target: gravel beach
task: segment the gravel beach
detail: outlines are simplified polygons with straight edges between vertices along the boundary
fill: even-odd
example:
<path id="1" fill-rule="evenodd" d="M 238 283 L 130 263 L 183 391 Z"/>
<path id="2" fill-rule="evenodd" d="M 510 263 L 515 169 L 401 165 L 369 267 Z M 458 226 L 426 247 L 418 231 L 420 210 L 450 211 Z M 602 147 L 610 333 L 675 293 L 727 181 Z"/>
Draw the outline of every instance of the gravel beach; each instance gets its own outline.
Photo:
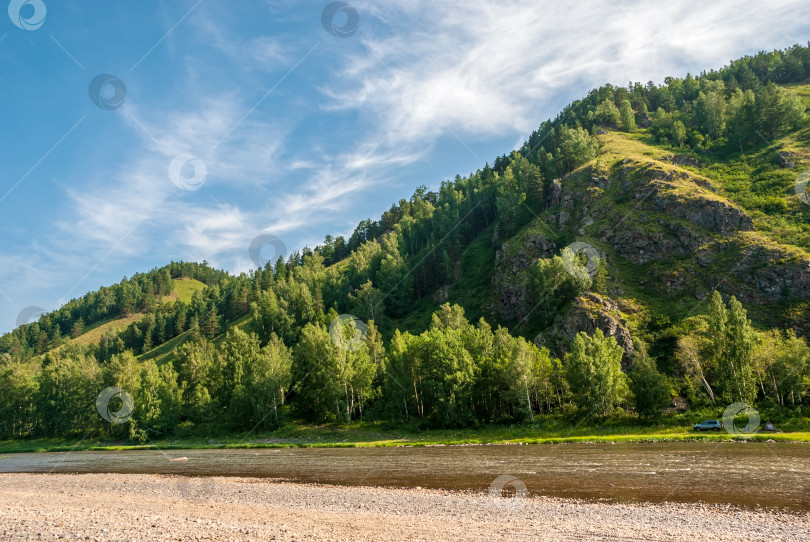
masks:
<path id="1" fill-rule="evenodd" d="M 593 539 L 630 540 L 810 540 L 810 514 L 769 512 L 718 505 L 664 503 L 618 504 L 584 502 L 551 498 L 494 499 L 486 493 L 464 493 L 437 490 L 313 485 L 249 478 L 195 478 L 137 474 L 0 474 L 0 540 L 158 540 L 417 540 L 434 541 L 479 540 L 570 540 Z"/>

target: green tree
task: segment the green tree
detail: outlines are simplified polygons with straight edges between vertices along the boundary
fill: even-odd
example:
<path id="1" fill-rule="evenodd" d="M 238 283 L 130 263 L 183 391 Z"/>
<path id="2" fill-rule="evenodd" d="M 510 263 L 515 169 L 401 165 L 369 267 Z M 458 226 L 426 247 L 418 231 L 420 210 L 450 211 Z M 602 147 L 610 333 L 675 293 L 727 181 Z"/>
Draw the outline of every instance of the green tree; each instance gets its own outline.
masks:
<path id="1" fill-rule="evenodd" d="M 801 404 L 803 395 L 810 386 L 810 350 L 804 338 L 796 337 L 795 333 L 791 330 L 783 334 L 777 329 L 764 334 L 756 349 L 753 360 L 754 373 L 762 392 L 763 398 L 781 406 Z"/>
<path id="2" fill-rule="evenodd" d="M 672 124 L 670 132 L 670 140 L 674 146 L 680 147 L 684 144 L 687 134 L 686 127 L 681 120 L 675 120 Z"/>
<path id="3" fill-rule="evenodd" d="M 215 422 L 217 417 L 221 415 L 220 402 L 215 398 L 220 395 L 220 391 L 223 385 L 223 373 L 219 357 L 213 345 L 202 338 L 200 341 L 191 341 L 187 342 L 177 349 L 175 365 L 179 387 L 183 392 L 183 416 L 195 424 Z"/>
<path id="4" fill-rule="evenodd" d="M 376 281 L 380 290 L 384 295 L 385 307 L 391 315 L 398 316 L 407 312 L 413 293 L 413 276 L 407 259 L 400 251 L 400 236 L 392 232 L 382 237 L 383 256 L 380 262 L 380 268 L 376 275 Z M 368 313 L 367 318 L 379 322 L 378 310 L 374 310 L 374 316 Z"/>
<path id="5" fill-rule="evenodd" d="M 507 167 L 503 175 L 498 178 L 496 198 L 496 207 L 501 229 L 506 236 L 511 236 L 517 228 L 517 216 L 523 203 L 526 201 L 526 193 L 519 188 L 517 180 L 514 175 L 511 167 Z"/>
<path id="6" fill-rule="evenodd" d="M 532 311 L 524 316 L 525 320 L 531 318 L 538 322 L 541 327 L 548 326 L 559 311 L 592 285 L 592 281 L 587 270 L 577 256 L 570 249 L 564 248 L 560 256 L 539 259 L 529 271 L 527 289 L 532 306 Z"/>
<path id="7" fill-rule="evenodd" d="M 641 416 L 659 419 L 663 412 L 670 404 L 671 396 L 669 384 L 666 377 L 659 372 L 654 361 L 647 355 L 646 346 L 639 341 L 636 345 L 636 353 L 630 378 L 630 389 L 633 393 L 636 410 Z"/>
<path id="8" fill-rule="evenodd" d="M 574 128 L 569 128 L 566 126 L 562 126 L 559 131 L 559 146 L 558 151 L 563 167 L 564 172 L 571 171 L 595 158 L 598 152 L 598 140 L 590 135 L 587 131 L 580 127 Z"/>
<path id="9" fill-rule="evenodd" d="M 630 101 L 625 99 L 621 102 L 620 109 L 620 126 L 623 131 L 627 132 L 631 132 L 636 129 L 635 114 Z"/>
<path id="10" fill-rule="evenodd" d="M 43 433 L 49 436 L 67 436 L 82 435 L 90 431 L 104 427 L 105 422 L 99 415 L 95 407 L 97 396 L 104 388 L 99 369 L 94 359 L 76 355 L 73 359 L 57 357 L 44 367 L 39 375 L 37 393 L 35 402 Z"/>
<path id="11" fill-rule="evenodd" d="M 344 365 L 336 347 L 331 340 L 328 329 L 322 323 L 309 323 L 302 329 L 300 338 L 294 350 L 294 359 L 293 372 L 295 381 L 294 388 L 296 395 L 296 408 L 303 417 L 311 421 L 345 419 L 347 405 L 345 389 L 346 379 L 351 376 Z M 344 325 L 344 330 L 353 332 L 353 325 Z"/>
<path id="12" fill-rule="evenodd" d="M 272 335 L 267 345 L 262 348 L 260 353 L 247 368 L 244 387 L 249 411 L 243 413 L 251 426 L 261 425 L 266 428 L 276 426 L 280 421 L 280 412 L 285 402 L 285 398 L 291 384 L 292 374 L 292 353 L 276 335 Z"/>
<path id="13" fill-rule="evenodd" d="M 352 293 L 348 294 L 348 297 L 358 311 L 360 317 L 366 319 L 379 320 L 385 307 L 384 304 L 384 294 L 378 289 L 373 286 L 371 280 L 368 280 L 359 288 Z"/>
<path id="14" fill-rule="evenodd" d="M 713 360 L 717 373 L 717 378 L 722 397 L 729 402 L 753 402 L 756 396 L 756 391 L 753 370 L 753 359 L 756 342 L 756 336 L 745 310 L 733 295 L 726 307 L 719 292 L 715 291 L 710 300 L 708 335 L 704 355 Z"/>
<path id="15" fill-rule="evenodd" d="M 624 352 L 613 337 L 606 337 L 598 328 L 591 338 L 582 331 L 575 337 L 570 351 L 565 356 L 568 380 L 575 404 L 581 409 L 607 416 L 625 397 L 627 392 L 626 378 L 621 368 L 621 360 Z"/>
<path id="16" fill-rule="evenodd" d="M 708 94 L 700 93 L 696 104 L 696 118 L 702 131 L 714 139 L 719 139 L 724 134 L 726 127 L 726 115 L 727 103 L 724 95 L 722 90 L 712 90 Z"/>
<path id="17" fill-rule="evenodd" d="M 35 399 L 37 392 L 37 382 L 33 373 L 30 369 L 21 364 L 13 363 L 4 366 L 0 363 L 0 411 L 0 439 L 22 438 L 30 434 L 36 426 Z"/>
<path id="18" fill-rule="evenodd" d="M 705 340 L 700 336 L 685 335 L 677 339 L 676 357 L 686 377 L 685 381 L 692 396 L 697 398 L 699 390 L 704 390 L 712 405 L 716 404 L 716 394 L 711 383 L 713 370 L 712 360 L 705 357 L 703 353 Z"/>
<path id="19" fill-rule="evenodd" d="M 71 328 L 71 337 L 75 339 L 84 333 L 84 320 L 80 317 L 75 320 Z"/>
<path id="20" fill-rule="evenodd" d="M 599 125 L 604 126 L 617 128 L 622 125 L 622 116 L 619 109 L 611 99 L 607 98 L 595 109 L 594 118 Z"/>
<path id="21" fill-rule="evenodd" d="M 244 427 L 251 419 L 245 415 L 250 408 L 250 399 L 247 387 L 248 374 L 260 363 L 261 349 L 257 334 L 248 334 L 237 327 L 228 331 L 219 351 L 223 376 L 223 385 L 218 398 L 221 404 L 227 406 L 227 419 L 234 427 Z"/>
<path id="22" fill-rule="evenodd" d="M 147 441 L 149 432 L 156 436 L 172 432 L 177 426 L 181 417 L 183 391 L 178 382 L 177 374 L 171 364 L 165 364 L 158 367 L 152 359 L 142 365 L 140 375 L 140 386 L 134 394 L 134 408 L 133 417 L 130 423 L 130 437 L 142 442 Z"/>

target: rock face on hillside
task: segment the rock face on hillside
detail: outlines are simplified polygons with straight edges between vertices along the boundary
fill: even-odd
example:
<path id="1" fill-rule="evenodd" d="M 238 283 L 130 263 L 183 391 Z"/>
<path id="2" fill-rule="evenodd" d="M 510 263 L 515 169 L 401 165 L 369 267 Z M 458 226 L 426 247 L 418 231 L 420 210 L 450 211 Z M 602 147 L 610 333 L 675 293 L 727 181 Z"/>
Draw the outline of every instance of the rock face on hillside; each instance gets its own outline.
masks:
<path id="1" fill-rule="evenodd" d="M 619 254 L 637 264 L 642 264 L 652 261 L 666 261 L 676 257 L 692 254 L 708 242 L 713 234 L 729 235 L 739 231 L 749 231 L 753 229 L 752 219 L 740 208 L 714 194 L 715 187 L 708 180 L 681 170 L 668 170 L 661 166 L 644 165 L 626 159 L 617 174 L 624 192 L 636 201 L 632 212 L 625 212 L 615 220 L 601 227 L 598 233 L 600 241 L 611 244 Z M 673 156 L 668 158 L 678 164 L 696 165 L 694 159 Z M 565 194 L 560 199 L 565 202 Z"/>
<path id="2" fill-rule="evenodd" d="M 578 298 L 567 314 L 558 318 L 550 329 L 534 340 L 538 344 L 546 344 L 560 353 L 567 351 L 573 338 L 581 331 L 591 336 L 599 328 L 606 336 L 615 338 L 618 344 L 624 349 L 625 353 L 622 359 L 622 367 L 625 372 L 630 371 L 635 350 L 626 319 L 619 312 L 616 302 L 609 298 L 590 292 Z"/>
<path id="3" fill-rule="evenodd" d="M 509 321 L 518 318 L 526 312 L 526 291 L 523 282 L 515 279 L 518 273 L 526 269 L 540 258 L 550 258 L 557 252 L 557 245 L 544 235 L 532 233 L 518 238 L 509 243 L 504 243 L 496 253 L 496 269 L 493 275 L 493 285 L 498 296 L 497 313 L 502 320 Z M 516 248 L 512 251 L 512 244 L 517 244 Z"/>
<path id="4" fill-rule="evenodd" d="M 684 255 L 693 251 L 695 247 L 700 246 L 701 239 L 688 228 L 682 227 L 676 229 L 677 233 L 661 227 L 651 231 L 634 223 L 629 223 L 620 228 L 605 226 L 599 232 L 599 241 L 612 244 L 614 249 L 622 256 L 637 264 L 643 264 L 653 260 L 665 260 L 673 256 Z"/>
<path id="5" fill-rule="evenodd" d="M 727 201 L 691 195 L 687 196 L 672 191 L 668 192 L 661 189 L 661 185 L 654 183 L 651 188 L 656 191 L 653 199 L 655 210 L 667 214 L 676 219 L 685 219 L 697 226 L 705 228 L 715 233 L 725 234 L 737 231 L 753 231 L 753 221 L 743 210 Z"/>
<path id="6" fill-rule="evenodd" d="M 594 163 L 547 184 L 544 201 L 539 202 L 539 218 L 500 246 L 492 281 L 494 296 L 488 310 L 503 321 L 514 324 L 532 308 L 526 292 L 526 270 L 539 258 L 553 257 L 566 244 L 576 240 L 591 244 L 606 256 L 608 274 L 619 283 L 615 289 L 617 299 L 623 295 L 625 275 L 609 262 L 623 259 L 638 265 L 650 264 L 642 275 L 633 278 L 633 286 L 642 288 L 645 294 L 663 299 L 687 296 L 701 302 L 715 289 L 737 297 L 745 303 L 759 304 L 792 302 L 810 299 L 810 256 L 798 249 L 774 243 L 754 231 L 754 221 L 742 208 L 726 198 L 711 181 L 691 168 L 701 168 L 700 160 L 689 156 L 671 155 L 657 158 L 620 158 L 606 168 Z M 614 300 L 589 293 L 582 296 L 546 330 L 530 330 L 538 334 L 536 340 L 563 356 L 578 331 L 591 334 L 597 329 L 615 338 L 625 351 L 622 368 L 629 370 L 635 348 L 627 325 Z M 803 325 L 800 311 L 787 324 L 800 332 L 810 332 L 810 323 Z M 786 162 L 793 157 L 779 156 Z"/>
<path id="7" fill-rule="evenodd" d="M 777 246 L 745 245 L 741 249 L 735 242 L 733 246 L 712 246 L 698 252 L 695 257 L 696 262 L 707 269 L 727 251 L 732 251 L 738 255 L 730 273 L 734 281 L 726 281 L 724 288 L 744 302 L 753 303 L 770 303 L 787 302 L 807 299 L 810 295 L 810 257 L 797 251 Z"/>

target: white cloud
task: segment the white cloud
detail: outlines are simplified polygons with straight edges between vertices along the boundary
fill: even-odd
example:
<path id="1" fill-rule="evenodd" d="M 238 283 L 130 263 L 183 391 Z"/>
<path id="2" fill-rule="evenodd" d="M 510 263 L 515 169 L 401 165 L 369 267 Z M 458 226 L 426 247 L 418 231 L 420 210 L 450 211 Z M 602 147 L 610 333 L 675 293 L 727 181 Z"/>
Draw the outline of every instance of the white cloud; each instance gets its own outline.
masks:
<path id="1" fill-rule="evenodd" d="M 760 3 L 628 2 L 618 7 L 610 2 L 559 2 L 470 0 L 462 5 L 447 0 L 415 1 L 392 4 L 368 3 L 356 6 L 363 16 L 366 12 L 386 23 L 385 30 L 358 32 L 369 55 L 348 58 L 337 76 L 322 90 L 330 100 L 325 109 L 357 110 L 374 117 L 379 128 L 372 140 L 384 139 L 391 147 L 432 141 L 451 128 L 465 139 L 529 132 L 557 111 L 548 109 L 554 97 L 576 98 L 572 88 L 588 89 L 606 82 L 623 85 L 630 80 L 662 80 L 664 76 L 715 68 L 753 47 L 785 47 L 803 36 L 810 7 L 806 2 L 788 1 Z"/>

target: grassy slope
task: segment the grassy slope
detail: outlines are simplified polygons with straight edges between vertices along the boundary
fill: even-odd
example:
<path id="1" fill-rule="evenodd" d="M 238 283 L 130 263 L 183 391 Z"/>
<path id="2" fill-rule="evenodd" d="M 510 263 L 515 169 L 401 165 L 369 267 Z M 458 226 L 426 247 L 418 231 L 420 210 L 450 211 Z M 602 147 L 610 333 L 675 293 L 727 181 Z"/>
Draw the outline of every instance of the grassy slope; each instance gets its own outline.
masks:
<path id="1" fill-rule="evenodd" d="M 69 344 L 86 345 L 97 344 L 103 335 L 109 331 L 116 334 L 122 331 L 131 324 L 140 320 L 143 315 L 139 313 L 124 317 L 108 319 L 98 323 L 86 329 L 84 333 L 73 339 L 69 338 L 65 340 L 61 348 Z"/>
<path id="2" fill-rule="evenodd" d="M 65 340 L 60 349 L 69 344 L 88 345 L 97 344 L 103 335 L 108 332 L 117 334 L 142 318 L 144 314 L 138 313 L 127 317 L 111 318 L 98 323 L 86 329 L 84 333 L 73 339 L 69 338 Z M 172 293 L 162 298 L 161 302 L 174 303 L 177 299 L 189 304 L 194 293 L 200 291 L 206 287 L 205 283 L 189 278 L 173 279 L 174 286 Z M 173 341 L 169 341 L 162 346 L 166 346 Z"/>

